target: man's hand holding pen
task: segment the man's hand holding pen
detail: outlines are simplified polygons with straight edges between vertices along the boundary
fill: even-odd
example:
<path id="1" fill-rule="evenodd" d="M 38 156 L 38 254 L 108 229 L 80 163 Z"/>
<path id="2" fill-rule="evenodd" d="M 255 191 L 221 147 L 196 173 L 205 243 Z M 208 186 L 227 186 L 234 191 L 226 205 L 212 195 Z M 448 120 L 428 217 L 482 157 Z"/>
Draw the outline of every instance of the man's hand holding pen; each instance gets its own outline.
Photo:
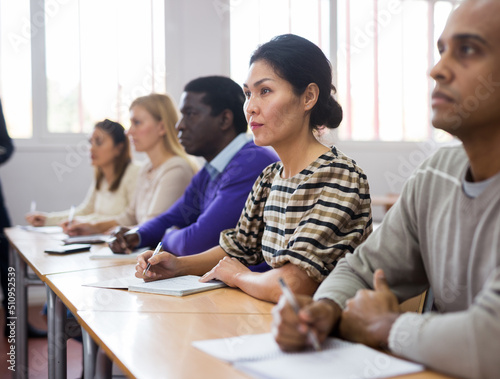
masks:
<path id="1" fill-rule="evenodd" d="M 124 227 L 119 227 L 112 233 L 108 244 L 110 248 L 114 253 L 121 254 L 129 254 L 138 246 L 139 242 L 139 236 L 136 232 L 136 229 L 132 229 Z"/>

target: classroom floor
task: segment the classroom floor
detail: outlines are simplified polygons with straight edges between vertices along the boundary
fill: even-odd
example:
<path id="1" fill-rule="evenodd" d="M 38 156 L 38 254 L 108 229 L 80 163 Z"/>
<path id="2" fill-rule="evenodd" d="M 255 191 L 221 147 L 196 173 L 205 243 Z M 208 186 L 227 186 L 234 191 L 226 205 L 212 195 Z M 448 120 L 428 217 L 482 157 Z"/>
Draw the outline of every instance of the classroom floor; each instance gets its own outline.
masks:
<path id="1" fill-rule="evenodd" d="M 47 338 L 33 338 L 29 340 L 28 348 L 29 376 L 30 379 L 44 379 L 48 378 L 47 348 Z M 81 378 L 82 374 L 82 344 L 74 340 L 70 339 L 67 345 L 67 378 L 72 379 Z M 4 309 L 0 308 L 1 331 L 0 344 L 0 378 L 7 378 L 12 377 L 11 372 L 8 368 L 9 365 L 7 361 L 8 358 L 7 354 L 10 348 L 6 337 L 4 337 L 3 331 Z M 43 306 L 38 305 L 29 307 L 28 319 L 31 325 L 37 328 L 45 330 L 47 329 L 46 321 L 40 312 Z"/>

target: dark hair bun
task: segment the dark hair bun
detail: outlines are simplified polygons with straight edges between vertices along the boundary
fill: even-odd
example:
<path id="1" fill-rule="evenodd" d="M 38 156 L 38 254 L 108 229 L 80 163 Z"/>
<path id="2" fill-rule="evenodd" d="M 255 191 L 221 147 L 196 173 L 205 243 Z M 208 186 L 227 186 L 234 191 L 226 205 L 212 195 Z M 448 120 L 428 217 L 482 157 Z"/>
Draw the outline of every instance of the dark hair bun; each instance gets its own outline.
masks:
<path id="1" fill-rule="evenodd" d="M 343 111 L 341 105 L 334 99 L 333 95 L 330 95 L 327 105 L 327 118 L 323 124 L 325 126 L 331 129 L 337 128 L 341 122 L 343 118 Z"/>

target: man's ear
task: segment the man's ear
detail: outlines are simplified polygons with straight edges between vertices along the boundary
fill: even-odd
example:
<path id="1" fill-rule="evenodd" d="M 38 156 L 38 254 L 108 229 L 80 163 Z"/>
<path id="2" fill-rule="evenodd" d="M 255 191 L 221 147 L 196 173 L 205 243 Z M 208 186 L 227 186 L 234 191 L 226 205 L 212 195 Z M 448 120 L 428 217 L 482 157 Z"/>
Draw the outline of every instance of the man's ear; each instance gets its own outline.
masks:
<path id="1" fill-rule="evenodd" d="M 225 131 L 233 127 L 234 116 L 232 111 L 228 109 L 226 109 L 222 111 L 220 115 L 221 119 L 221 129 Z"/>
<path id="2" fill-rule="evenodd" d="M 306 88 L 303 94 L 304 102 L 304 109 L 305 111 L 309 111 L 314 107 L 317 102 L 319 95 L 319 88 L 317 84 L 315 83 L 310 83 Z"/>

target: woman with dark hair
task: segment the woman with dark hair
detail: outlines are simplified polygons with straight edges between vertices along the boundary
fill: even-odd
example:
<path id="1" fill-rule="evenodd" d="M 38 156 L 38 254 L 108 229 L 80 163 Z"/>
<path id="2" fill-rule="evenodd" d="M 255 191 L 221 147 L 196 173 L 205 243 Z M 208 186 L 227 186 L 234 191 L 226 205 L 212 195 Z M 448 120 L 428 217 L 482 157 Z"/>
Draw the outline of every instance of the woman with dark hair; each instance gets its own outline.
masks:
<path id="1" fill-rule="evenodd" d="M 131 162 L 130 144 L 122 124 L 106 119 L 97 123 L 89 140 L 90 144 L 90 155 L 92 164 L 95 168 L 95 177 L 84 201 L 75 209 L 74 216 L 80 221 L 97 221 L 118 215 L 127 207 L 134 197 L 139 167 Z M 37 226 L 62 224 L 63 228 L 67 226 L 70 210 L 48 213 L 37 212 L 26 214 L 26 220 L 32 225 Z"/>
<path id="2" fill-rule="evenodd" d="M 282 35 L 259 47 L 251 57 L 248 77 L 244 87 L 246 98 L 244 109 L 257 145 L 273 147 L 282 160 L 267 167 L 254 184 L 237 226 L 221 233 L 219 245 L 199 255 L 179 258 L 165 252 L 153 256 L 150 250 L 139 257 L 135 276 L 151 280 L 186 274 L 204 275 L 202 281 L 217 279 L 260 299 L 277 302 L 281 293 L 278 278 L 283 278 L 295 293 L 312 295 L 318 286 L 333 269 L 337 261 L 366 239 L 372 229 L 371 208 L 367 178 L 358 166 L 336 148 L 323 145 L 314 137 L 314 131 L 320 127 L 337 128 L 342 119 L 342 109 L 331 94 L 334 90 L 330 63 L 320 49 L 308 40 L 294 35 Z M 257 264 L 264 260 L 274 269 L 264 273 L 252 273 L 246 266 Z M 153 265 L 144 277 L 143 272 L 148 262 Z"/>

